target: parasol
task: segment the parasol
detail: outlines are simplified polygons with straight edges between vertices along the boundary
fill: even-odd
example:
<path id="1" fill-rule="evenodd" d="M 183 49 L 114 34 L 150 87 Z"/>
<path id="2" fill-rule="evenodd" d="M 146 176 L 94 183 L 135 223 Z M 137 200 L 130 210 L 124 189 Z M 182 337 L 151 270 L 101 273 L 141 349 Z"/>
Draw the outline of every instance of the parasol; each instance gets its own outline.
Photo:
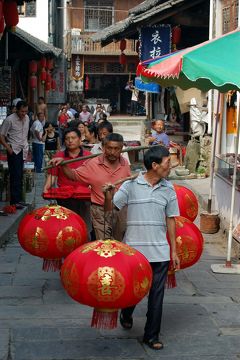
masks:
<path id="1" fill-rule="evenodd" d="M 239 28 L 234 31 L 192 47 L 157 58 L 145 61 L 139 64 L 137 70 L 138 75 L 141 75 L 142 80 L 148 83 L 154 82 L 159 84 L 164 87 L 174 86 L 178 86 L 185 90 L 194 87 L 204 91 L 215 89 L 222 93 L 232 90 L 240 91 L 240 78 L 239 74 L 240 64 L 240 30 Z M 238 122 L 236 139 L 235 144 L 235 160 L 232 189 L 230 219 L 228 238 L 227 260 L 225 266 L 212 265 L 212 270 L 216 272 L 234 272 L 240 273 L 240 265 L 231 265 L 231 253 L 233 225 L 233 214 L 235 198 L 235 192 L 237 168 L 237 158 L 239 143 L 239 136 L 240 124 L 239 117 L 240 105 L 238 108 Z M 214 167 L 215 140 L 213 146 L 211 167 L 209 204 L 208 209 L 211 213 L 211 202 Z M 213 137 L 215 139 L 217 120 Z M 217 109 L 217 117 L 219 112 Z"/>

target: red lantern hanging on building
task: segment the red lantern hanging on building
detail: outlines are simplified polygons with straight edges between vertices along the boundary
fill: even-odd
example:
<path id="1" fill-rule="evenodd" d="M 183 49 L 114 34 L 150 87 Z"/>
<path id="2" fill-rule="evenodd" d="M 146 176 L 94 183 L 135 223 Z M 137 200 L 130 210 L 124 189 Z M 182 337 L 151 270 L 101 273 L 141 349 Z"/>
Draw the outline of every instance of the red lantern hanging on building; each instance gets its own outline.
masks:
<path id="1" fill-rule="evenodd" d="M 172 28 L 172 38 L 173 50 L 176 50 L 177 46 L 180 43 L 181 39 L 181 30 L 180 26 L 176 26 Z"/>
<path id="2" fill-rule="evenodd" d="M 121 53 L 119 59 L 119 63 L 124 66 L 126 63 L 126 55 L 123 53 Z"/>
<path id="3" fill-rule="evenodd" d="M 72 211 L 63 207 L 55 205 L 50 205 L 34 210 L 25 216 L 19 224 L 18 233 L 19 242 L 24 250 L 35 256 L 43 258 L 43 270 L 47 272 L 50 268 L 54 271 L 58 270 L 61 266 L 62 258 L 66 256 L 78 247 L 87 241 L 87 230 L 85 222 L 83 221 L 81 217 Z"/>
<path id="4" fill-rule="evenodd" d="M 114 240 L 99 240 L 83 245 L 71 253 L 65 260 L 61 270 L 61 278 L 64 288 L 72 298 L 82 304 L 94 307 L 94 309 L 91 326 L 99 328 L 115 328 L 117 324 L 118 309 L 123 308 L 137 304 L 148 292 L 150 288 L 152 279 L 152 270 L 148 261 L 141 253 L 127 245 Z"/>
<path id="5" fill-rule="evenodd" d="M 37 67 L 37 62 L 35 60 L 31 60 L 33 61 L 30 61 L 29 66 L 29 72 L 31 73 L 35 73 L 33 74 L 37 73 L 38 65 Z"/>
<path id="6" fill-rule="evenodd" d="M 46 66 L 48 70 L 52 70 L 54 67 L 54 63 L 52 58 L 48 58 L 46 61 Z"/>
<path id="7" fill-rule="evenodd" d="M 126 40 L 124 39 L 123 38 L 120 42 L 120 49 L 122 53 L 126 48 Z"/>
<path id="8" fill-rule="evenodd" d="M 17 6 L 17 2 L 13 0 L 5 0 L 2 5 L 3 13 L 5 21 L 6 26 L 9 27 L 14 27 L 18 24 L 19 20 L 19 18 Z"/>
<path id="9" fill-rule="evenodd" d="M 41 68 L 46 68 L 47 60 L 45 57 L 42 57 L 40 60 L 40 64 Z"/>
<path id="10" fill-rule="evenodd" d="M 196 218 L 198 214 L 198 201 L 196 195 L 189 189 L 187 187 L 174 184 L 174 187 L 176 192 L 180 214 L 180 216 L 182 216 L 190 220 L 190 221 L 194 221 Z"/>
<path id="11" fill-rule="evenodd" d="M 45 84 L 45 91 L 47 92 L 51 90 L 51 82 L 50 81 L 46 81 Z"/>
<path id="12" fill-rule="evenodd" d="M 36 89 L 37 85 L 37 76 L 35 75 L 31 75 L 30 78 L 30 87 L 32 90 Z"/>
<path id="13" fill-rule="evenodd" d="M 52 78 L 51 73 L 48 71 L 47 70 L 46 77 L 46 82 L 50 82 L 51 84 Z"/>
<path id="14" fill-rule="evenodd" d="M 56 86 L 56 81 L 57 80 L 53 79 L 51 81 L 51 89 L 54 91 L 56 91 L 57 85 Z"/>
<path id="15" fill-rule="evenodd" d="M 43 85 L 46 81 L 47 75 L 47 74 L 45 69 L 43 67 L 41 71 L 40 78 Z"/>

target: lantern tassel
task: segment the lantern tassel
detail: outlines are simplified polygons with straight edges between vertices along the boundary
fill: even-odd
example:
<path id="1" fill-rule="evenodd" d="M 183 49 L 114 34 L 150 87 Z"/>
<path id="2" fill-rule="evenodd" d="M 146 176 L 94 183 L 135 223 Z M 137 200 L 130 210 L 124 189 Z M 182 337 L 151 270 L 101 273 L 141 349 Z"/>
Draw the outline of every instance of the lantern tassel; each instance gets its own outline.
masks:
<path id="1" fill-rule="evenodd" d="M 117 327 L 118 311 L 119 310 L 112 310 L 106 309 L 108 310 L 100 309 L 96 309 L 96 307 L 93 311 L 91 326 L 92 327 L 100 329 L 113 329 Z"/>
<path id="2" fill-rule="evenodd" d="M 51 271 L 55 272 L 60 270 L 62 265 L 62 259 L 43 259 L 43 263 L 42 270 L 48 272 L 46 271 Z"/>
<path id="3" fill-rule="evenodd" d="M 169 269 L 167 277 L 166 285 L 166 289 L 167 287 L 168 289 L 177 287 L 176 277 L 175 275 L 175 271 L 173 269 Z"/>

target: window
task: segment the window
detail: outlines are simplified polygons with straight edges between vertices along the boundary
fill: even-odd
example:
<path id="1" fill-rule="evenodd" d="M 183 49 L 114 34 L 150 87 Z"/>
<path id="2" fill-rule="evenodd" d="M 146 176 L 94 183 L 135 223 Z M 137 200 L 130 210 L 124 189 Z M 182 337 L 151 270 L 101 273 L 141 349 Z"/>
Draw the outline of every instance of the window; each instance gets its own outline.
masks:
<path id="1" fill-rule="evenodd" d="M 85 0 L 84 14 L 85 26 L 85 31 L 90 31 L 94 32 L 112 25 L 113 21 L 113 13 L 114 15 L 113 6 L 113 0 Z"/>
<path id="2" fill-rule="evenodd" d="M 18 6 L 18 12 L 20 16 L 27 17 L 35 17 L 36 15 L 36 1 L 30 1 L 32 2 L 24 3 L 24 5 Z"/>
<path id="3" fill-rule="evenodd" d="M 237 28 L 238 24 L 238 0 L 226 0 L 223 2 L 222 13 L 222 33 L 225 34 Z"/>

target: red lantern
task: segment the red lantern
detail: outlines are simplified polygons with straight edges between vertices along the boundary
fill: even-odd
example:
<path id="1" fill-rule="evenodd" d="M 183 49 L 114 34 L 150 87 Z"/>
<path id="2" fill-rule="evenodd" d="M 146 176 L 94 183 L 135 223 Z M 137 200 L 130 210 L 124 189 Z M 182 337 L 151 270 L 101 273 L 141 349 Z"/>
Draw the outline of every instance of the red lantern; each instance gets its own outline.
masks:
<path id="1" fill-rule="evenodd" d="M 193 265 L 200 259 L 203 249 L 204 240 L 202 234 L 196 225 L 189 220 L 181 216 L 175 218 L 176 224 L 176 248 L 178 256 L 180 260 L 180 268 L 183 269 L 189 267 Z"/>
<path id="2" fill-rule="evenodd" d="M 53 81 L 52 80 L 51 73 L 47 71 L 46 77 L 46 81 L 49 82 Z"/>
<path id="3" fill-rule="evenodd" d="M 45 84 L 45 91 L 47 91 L 47 92 L 51 90 L 51 82 L 47 81 Z"/>
<path id="4" fill-rule="evenodd" d="M 37 85 L 37 79 L 36 75 L 32 75 L 30 78 L 30 88 L 32 89 L 36 89 Z"/>
<path id="5" fill-rule="evenodd" d="M 33 60 L 31 62 L 30 60 L 29 67 L 29 72 L 32 73 L 37 73 L 37 67 L 38 69 L 37 62 Z"/>
<path id="6" fill-rule="evenodd" d="M 57 85 L 56 84 L 56 80 L 54 79 L 52 79 L 51 84 L 51 88 L 54 92 L 56 89 Z"/>
<path id="7" fill-rule="evenodd" d="M 44 84 L 46 82 L 47 74 L 45 69 L 43 68 L 41 71 L 40 78 L 42 83 Z"/>
<path id="8" fill-rule="evenodd" d="M 19 21 L 19 18 L 17 6 L 17 2 L 13 0 L 3 1 L 3 13 L 5 21 L 7 27 L 13 27 L 17 25 Z"/>
<path id="9" fill-rule="evenodd" d="M 180 26 L 176 26 L 172 28 L 172 43 L 176 45 L 178 45 L 181 39 L 181 30 Z"/>
<path id="10" fill-rule="evenodd" d="M 61 268 L 61 259 L 66 256 L 82 244 L 86 242 L 87 238 L 87 230 L 86 225 L 80 216 L 70 210 L 60 206 L 50 205 L 35 210 L 26 215 L 19 224 L 18 233 L 18 238 L 20 243 L 24 250 L 35 256 L 43 258 L 43 270 L 47 271 L 51 269 L 55 271 Z"/>
<path id="11" fill-rule="evenodd" d="M 120 49 L 122 53 L 126 48 L 126 40 L 124 39 L 123 38 L 120 42 Z"/>
<path id="12" fill-rule="evenodd" d="M 114 328 L 117 324 L 117 319 L 118 309 L 123 308 L 137 304 L 148 292 L 150 288 L 152 279 L 152 272 L 150 264 L 147 260 L 141 253 L 127 245 L 114 240 L 98 240 L 93 242 L 83 245 L 71 253 L 65 260 L 61 270 L 61 278 L 64 288 L 73 299 L 83 304 L 91 306 L 95 308 L 93 314 L 91 326 L 99 328 Z"/>
<path id="13" fill-rule="evenodd" d="M 125 65 L 126 63 L 126 55 L 123 53 L 122 52 L 119 59 L 119 63 L 122 65 Z"/>
<path id="14" fill-rule="evenodd" d="M 180 215 L 190 220 L 190 221 L 194 221 L 196 218 L 198 214 L 198 201 L 196 196 L 191 190 L 186 187 L 174 184 L 174 186 L 176 193 L 178 201 Z"/>
<path id="15" fill-rule="evenodd" d="M 46 66 L 48 70 L 52 70 L 54 67 L 53 59 L 51 58 L 52 59 L 47 59 L 46 64 Z"/>
<path id="16" fill-rule="evenodd" d="M 42 57 L 40 60 L 40 66 L 43 68 L 45 68 L 47 63 L 47 61 L 45 57 Z"/>

